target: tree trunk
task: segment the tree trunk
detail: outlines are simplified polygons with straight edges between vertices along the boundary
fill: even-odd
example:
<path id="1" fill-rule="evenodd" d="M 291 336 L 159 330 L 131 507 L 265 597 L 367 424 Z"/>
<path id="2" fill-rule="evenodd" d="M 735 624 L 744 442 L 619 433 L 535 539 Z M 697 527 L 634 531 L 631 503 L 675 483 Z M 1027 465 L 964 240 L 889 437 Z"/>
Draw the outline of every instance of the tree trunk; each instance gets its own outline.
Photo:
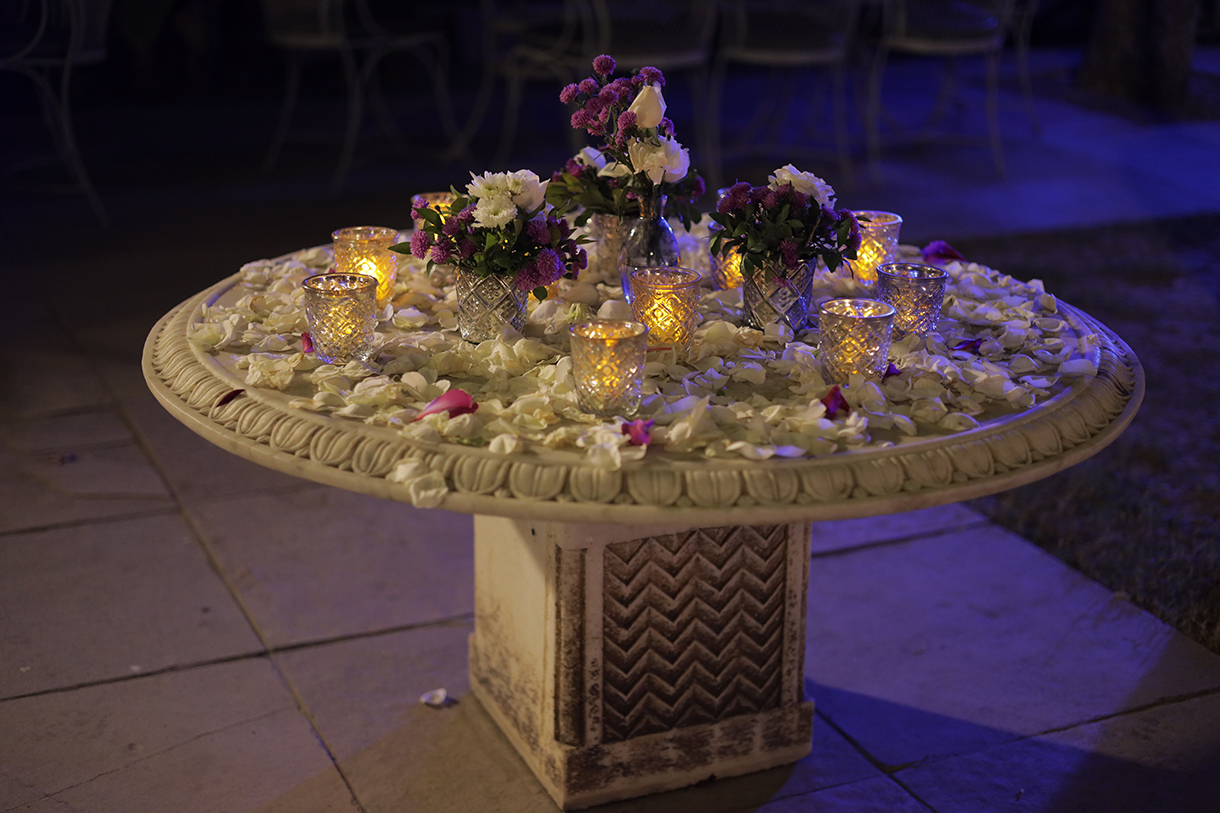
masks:
<path id="1" fill-rule="evenodd" d="M 1097 8 L 1083 68 L 1080 75 L 1080 85 L 1087 90 L 1169 110 L 1180 107 L 1187 97 L 1201 0 L 1101 0 Z"/>

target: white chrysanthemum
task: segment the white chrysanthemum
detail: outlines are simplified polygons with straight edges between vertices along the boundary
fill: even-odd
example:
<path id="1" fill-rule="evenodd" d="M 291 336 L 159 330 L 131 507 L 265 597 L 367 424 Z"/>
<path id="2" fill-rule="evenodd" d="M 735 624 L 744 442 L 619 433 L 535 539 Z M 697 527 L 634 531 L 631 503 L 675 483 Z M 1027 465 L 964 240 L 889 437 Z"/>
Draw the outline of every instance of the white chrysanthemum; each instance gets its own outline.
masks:
<path id="1" fill-rule="evenodd" d="M 486 172 L 482 175 L 478 176 L 471 173 L 472 181 L 468 183 L 466 189 L 468 194 L 477 199 L 493 197 L 509 196 L 509 189 L 508 176 L 504 173 L 496 173 Z"/>
<path id="2" fill-rule="evenodd" d="M 518 213 L 518 207 L 507 194 L 500 194 L 479 199 L 474 212 L 474 219 L 478 225 L 484 228 L 500 228 L 513 221 Z"/>
<path id="3" fill-rule="evenodd" d="M 791 184 L 796 191 L 808 196 L 815 198 L 820 205 L 829 208 L 833 208 L 835 203 L 835 190 L 825 181 L 812 173 L 799 171 L 791 163 L 778 169 L 768 179 L 768 185 L 770 189 L 777 189 L 781 186 Z"/>

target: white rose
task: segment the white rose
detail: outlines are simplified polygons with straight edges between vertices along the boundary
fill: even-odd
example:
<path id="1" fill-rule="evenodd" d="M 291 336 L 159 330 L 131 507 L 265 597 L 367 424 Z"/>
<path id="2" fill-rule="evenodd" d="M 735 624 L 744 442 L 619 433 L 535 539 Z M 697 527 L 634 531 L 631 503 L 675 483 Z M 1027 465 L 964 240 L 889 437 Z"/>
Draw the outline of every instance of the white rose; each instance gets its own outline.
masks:
<path id="1" fill-rule="evenodd" d="M 664 181 L 678 181 L 685 177 L 689 168 L 689 153 L 675 139 L 668 137 L 661 137 L 658 144 L 654 144 L 649 141 L 633 141 L 627 149 L 633 166 L 637 172 L 645 172 L 654 184 Z"/>
<path id="2" fill-rule="evenodd" d="M 584 147 L 581 151 L 574 156 L 574 160 L 583 165 L 594 167 L 600 170 L 606 167 L 606 159 L 602 153 L 597 149 L 593 147 Z"/>
<path id="3" fill-rule="evenodd" d="M 530 211 L 541 207 L 544 200 L 546 187 L 548 182 L 541 182 L 539 178 L 534 172 L 527 170 L 519 170 L 508 174 L 508 190 L 512 197 L 512 201 L 524 211 Z"/>
<path id="4" fill-rule="evenodd" d="M 632 174 L 631 168 L 619 162 L 610 162 L 600 169 L 597 174 L 601 177 L 608 177 L 613 178 L 626 176 Z"/>
<path id="5" fill-rule="evenodd" d="M 664 116 L 666 109 L 666 104 L 659 87 L 645 85 L 638 93 L 628 110 L 636 114 L 636 125 L 642 128 L 651 128 L 656 127 Z"/>
<path id="6" fill-rule="evenodd" d="M 479 198 L 474 213 L 474 219 L 478 225 L 484 228 L 498 228 L 506 225 L 516 218 L 519 209 L 510 196 L 503 194 Z"/>
<path id="7" fill-rule="evenodd" d="M 821 206 L 833 208 L 835 201 L 835 193 L 832 187 L 822 179 L 811 173 L 799 171 L 791 163 L 777 170 L 770 176 L 768 185 L 770 189 L 775 190 L 784 185 L 791 184 L 796 191 L 808 196 L 814 197 Z"/>

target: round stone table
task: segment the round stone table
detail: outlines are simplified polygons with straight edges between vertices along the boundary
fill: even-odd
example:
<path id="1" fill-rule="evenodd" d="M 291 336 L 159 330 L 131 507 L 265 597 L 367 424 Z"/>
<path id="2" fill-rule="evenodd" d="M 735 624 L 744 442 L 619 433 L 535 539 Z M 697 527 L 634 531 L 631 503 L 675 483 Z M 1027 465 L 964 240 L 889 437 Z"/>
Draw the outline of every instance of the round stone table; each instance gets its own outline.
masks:
<path id="1" fill-rule="evenodd" d="M 444 479 L 446 491 L 438 507 L 475 514 L 476 608 L 468 662 L 473 691 L 561 807 L 575 809 L 793 762 L 810 752 L 813 703 L 804 694 L 803 670 L 810 522 L 913 510 L 988 495 L 1046 477 L 1093 455 L 1116 438 L 1135 416 L 1144 391 L 1143 371 L 1131 350 L 1107 328 L 1077 309 L 1060 304 L 1058 315 L 1096 373 L 1077 376 L 1061 391 L 1030 410 L 989 417 L 975 429 L 810 458 L 753 461 L 669 455 L 659 448 L 615 471 L 592 466 L 576 456 L 496 455 L 486 448 L 411 440 L 395 429 L 289 407 L 289 394 L 247 385 L 226 355 L 204 351 L 187 340 L 208 306 L 232 295 L 236 275 L 176 307 L 151 330 L 142 366 L 150 390 L 170 413 L 207 440 L 241 457 L 291 475 L 383 498 L 411 502 L 409 485 L 386 479 L 403 461 L 417 461 Z"/>

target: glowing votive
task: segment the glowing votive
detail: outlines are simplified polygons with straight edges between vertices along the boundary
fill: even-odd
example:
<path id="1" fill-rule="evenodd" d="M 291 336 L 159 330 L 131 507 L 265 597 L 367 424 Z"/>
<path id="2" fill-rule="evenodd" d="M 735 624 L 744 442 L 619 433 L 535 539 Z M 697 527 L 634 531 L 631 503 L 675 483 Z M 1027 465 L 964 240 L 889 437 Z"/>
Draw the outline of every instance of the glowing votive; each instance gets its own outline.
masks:
<path id="1" fill-rule="evenodd" d="M 694 271 L 678 267 L 636 268 L 630 275 L 630 284 L 635 296 L 631 304 L 635 319 L 648 326 L 651 346 L 685 348 L 692 338 L 698 314 L 699 286 L 701 275 Z"/>
<path id="2" fill-rule="evenodd" d="M 397 270 L 397 255 L 388 248 L 399 242 L 399 231 L 386 227 L 361 226 L 340 229 L 333 232 L 335 264 L 337 273 L 352 274 L 362 274 L 377 279 L 377 308 L 383 308 L 392 298 Z"/>
<path id="3" fill-rule="evenodd" d="M 442 191 L 438 192 L 433 192 L 423 193 L 416 196 L 424 199 L 429 208 L 436 210 L 444 217 L 447 213 L 449 205 L 454 201 L 455 197 L 453 193 L 449 191 Z M 423 228 L 423 221 L 420 219 L 413 219 L 413 228 L 418 231 Z"/>
<path id="4" fill-rule="evenodd" d="M 832 299 L 820 306 L 820 339 L 818 355 L 829 378 L 838 384 L 847 384 L 852 374 L 858 374 L 870 379 L 881 379 L 888 367 L 888 355 L 891 342 L 891 331 L 896 309 L 888 303 L 866 299 Z"/>
<path id="5" fill-rule="evenodd" d="M 743 287 L 743 278 L 741 269 L 742 259 L 736 247 L 724 246 L 722 255 L 710 254 L 710 266 L 716 288 L 721 290 Z"/>
<path id="6" fill-rule="evenodd" d="M 871 284 L 877 280 L 876 269 L 882 264 L 892 262 L 899 258 L 899 235 L 903 219 L 898 215 L 890 212 L 864 210 L 852 212 L 859 221 L 861 233 L 861 244 L 855 261 L 851 264 L 857 281 Z"/>
<path id="7" fill-rule="evenodd" d="M 316 274 L 303 282 L 306 315 L 315 353 L 318 359 L 330 364 L 343 364 L 354 359 L 367 359 L 371 351 L 376 317 L 376 280 L 365 274 Z"/>
<path id="8" fill-rule="evenodd" d="M 941 316 L 948 275 L 943 268 L 917 263 L 887 263 L 878 268 L 877 297 L 881 300 L 894 306 L 896 313 L 893 326 L 896 337 L 912 332 L 923 338 L 935 327 Z"/>
<path id="9" fill-rule="evenodd" d="M 579 406 L 583 411 L 600 417 L 633 416 L 639 409 L 642 398 L 642 383 L 647 351 L 648 327 L 638 322 L 611 320 L 593 320 L 570 326 L 571 350 Z"/>

